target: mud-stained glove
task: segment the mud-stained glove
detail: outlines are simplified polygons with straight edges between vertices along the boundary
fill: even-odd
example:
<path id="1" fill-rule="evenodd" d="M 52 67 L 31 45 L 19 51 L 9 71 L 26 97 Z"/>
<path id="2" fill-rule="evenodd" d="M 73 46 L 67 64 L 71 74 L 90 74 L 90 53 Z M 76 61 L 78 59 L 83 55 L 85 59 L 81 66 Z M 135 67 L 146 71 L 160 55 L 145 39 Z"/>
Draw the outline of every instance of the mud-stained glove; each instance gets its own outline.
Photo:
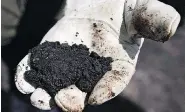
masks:
<path id="1" fill-rule="evenodd" d="M 40 88 L 35 88 L 27 82 L 25 81 L 24 76 L 25 72 L 30 69 L 28 62 L 29 58 L 29 55 L 25 56 L 22 60 L 17 67 L 17 71 L 15 77 L 15 82 L 18 90 L 24 94 L 31 94 L 31 97 L 30 97 L 32 105 L 40 109 L 47 110 L 51 109 L 54 103 L 54 102 L 65 111 L 83 111 L 85 104 L 95 105 L 99 105 L 113 98 L 122 92 L 129 82 L 134 73 L 140 49 L 142 45 L 145 38 L 163 42 L 168 40 L 174 34 L 176 30 L 180 20 L 180 16 L 176 10 L 172 7 L 168 5 L 162 3 L 156 0 L 84 0 L 67 0 L 65 11 L 65 16 L 56 23 L 44 37 L 41 43 L 45 42 L 46 40 L 52 42 L 58 41 L 61 43 L 66 43 L 66 41 L 69 45 L 76 44 L 83 44 L 87 46 L 91 50 L 89 51 L 94 51 L 101 56 L 108 57 L 112 57 L 113 61 L 111 64 L 112 70 L 107 72 L 99 81 L 93 90 L 88 99 L 86 97 L 86 93 L 78 89 L 75 85 L 62 89 L 55 95 L 54 99 L 44 90 Z M 87 103 L 85 103 L 86 99 Z"/>

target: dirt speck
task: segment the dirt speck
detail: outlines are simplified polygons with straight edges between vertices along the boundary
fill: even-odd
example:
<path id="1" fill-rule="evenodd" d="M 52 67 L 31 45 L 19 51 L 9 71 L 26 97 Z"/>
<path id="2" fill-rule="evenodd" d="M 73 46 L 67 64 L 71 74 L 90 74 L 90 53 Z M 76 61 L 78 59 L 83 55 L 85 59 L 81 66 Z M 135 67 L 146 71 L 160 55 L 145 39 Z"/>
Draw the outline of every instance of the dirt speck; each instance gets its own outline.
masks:
<path id="1" fill-rule="evenodd" d="M 115 95 L 115 93 L 113 92 L 111 92 L 111 96 L 114 97 Z"/>
<path id="2" fill-rule="evenodd" d="M 95 27 L 96 29 L 97 25 L 96 23 L 95 23 L 93 23 L 93 27 Z"/>
<path id="3" fill-rule="evenodd" d="M 94 42 L 92 42 L 92 46 L 95 47 L 96 45 L 96 43 Z"/>
<path id="4" fill-rule="evenodd" d="M 39 103 L 43 104 L 44 102 L 42 100 L 38 100 Z"/>
<path id="5" fill-rule="evenodd" d="M 133 10 L 131 6 L 128 6 L 128 10 L 129 9 L 128 11 L 134 11 Z"/>
<path id="6" fill-rule="evenodd" d="M 77 37 L 79 34 L 77 31 L 75 35 Z"/>

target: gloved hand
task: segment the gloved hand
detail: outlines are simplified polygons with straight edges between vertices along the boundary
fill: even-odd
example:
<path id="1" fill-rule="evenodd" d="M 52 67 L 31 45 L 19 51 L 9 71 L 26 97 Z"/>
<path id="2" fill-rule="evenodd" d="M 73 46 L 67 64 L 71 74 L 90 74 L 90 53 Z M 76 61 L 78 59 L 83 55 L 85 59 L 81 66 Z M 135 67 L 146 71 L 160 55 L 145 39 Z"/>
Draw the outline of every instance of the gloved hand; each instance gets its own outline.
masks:
<path id="1" fill-rule="evenodd" d="M 113 61 L 111 64 L 112 70 L 107 72 L 97 84 L 94 88 L 91 94 L 87 100 L 89 105 L 99 105 L 113 98 L 123 91 L 124 88 L 126 87 L 134 73 L 140 49 L 142 45 L 145 38 L 163 42 L 168 40 L 175 32 L 180 20 L 180 16 L 176 10 L 170 6 L 162 3 L 156 0 L 93 0 L 95 1 L 88 0 L 84 1 L 78 0 L 70 1 L 72 0 L 67 0 L 67 5 L 65 11 L 65 16 L 57 22 L 54 26 L 44 37 L 41 43 L 45 42 L 46 40 L 52 42 L 58 41 L 61 43 L 67 43 L 71 45 L 75 43 L 78 44 L 83 44 L 87 46 L 91 50 L 89 51 L 94 51 L 101 56 L 108 57 L 112 57 Z M 24 94 L 28 94 L 32 93 L 31 98 L 31 104 L 40 109 L 47 110 L 51 109 L 53 102 L 55 101 L 57 105 L 65 111 L 81 111 L 84 109 L 86 97 L 86 93 L 81 91 L 74 85 L 60 90 L 56 95 L 53 100 L 49 94 L 44 90 L 40 88 L 35 88 L 27 82 L 25 81 L 24 76 L 25 71 L 30 70 L 29 63 L 29 55 L 28 53 L 17 66 L 17 71 L 15 77 L 15 82 L 18 90 Z"/>

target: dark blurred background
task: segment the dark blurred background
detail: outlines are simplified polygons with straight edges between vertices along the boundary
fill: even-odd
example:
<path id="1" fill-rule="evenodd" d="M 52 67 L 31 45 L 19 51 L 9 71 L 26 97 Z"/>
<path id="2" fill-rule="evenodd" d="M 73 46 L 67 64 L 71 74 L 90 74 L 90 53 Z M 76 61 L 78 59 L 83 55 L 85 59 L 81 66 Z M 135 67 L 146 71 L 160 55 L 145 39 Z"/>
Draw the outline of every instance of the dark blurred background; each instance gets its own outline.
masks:
<path id="1" fill-rule="evenodd" d="M 180 26 L 175 34 L 169 41 L 164 43 L 160 43 L 148 40 L 145 41 L 140 53 L 136 72 L 129 84 L 123 92 L 123 93 L 114 99 L 100 106 L 95 107 L 89 106 L 86 107 L 85 112 L 95 112 L 93 111 L 102 112 L 104 111 L 109 112 L 117 111 L 116 112 L 179 112 L 185 112 L 185 43 L 185 26 L 182 20 Z M 2 88 L 1 86 L 2 97 L 2 112 L 39 112 L 41 111 L 32 106 L 29 101 L 29 95 L 22 95 L 15 87 L 13 78 L 15 72 L 16 66 L 21 59 L 26 55 L 29 49 L 38 44 L 47 31 L 55 24 L 57 18 L 56 17 L 57 13 L 61 11 L 65 5 L 65 0 L 2 0 L 2 16 L 1 14 L 2 21 L 1 25 L 2 29 L 1 31 L 2 35 L 1 36 L 2 44 L 1 48 L 2 52 L 1 61 L 1 79 Z M 185 5 L 182 0 L 160 0 L 172 6 L 184 17 L 185 11 Z M 56 108 L 51 111 L 56 112 L 60 110 Z M 184 18 L 181 19 L 185 20 Z"/>

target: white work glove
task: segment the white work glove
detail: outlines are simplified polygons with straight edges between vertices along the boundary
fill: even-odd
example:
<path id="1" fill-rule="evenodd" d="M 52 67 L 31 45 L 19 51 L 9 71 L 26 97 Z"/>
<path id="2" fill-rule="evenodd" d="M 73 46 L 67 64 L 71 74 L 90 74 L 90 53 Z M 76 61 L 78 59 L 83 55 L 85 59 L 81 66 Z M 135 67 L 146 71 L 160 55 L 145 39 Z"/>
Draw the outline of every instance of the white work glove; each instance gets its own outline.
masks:
<path id="1" fill-rule="evenodd" d="M 180 20 L 180 16 L 176 10 L 170 6 L 162 3 L 156 0 L 88 0 L 67 0 L 67 5 L 65 9 L 65 16 L 55 24 L 51 30 L 46 34 L 41 42 L 42 43 L 46 41 L 54 42 L 58 41 L 61 43 L 66 43 L 66 41 L 69 45 L 76 44 L 83 44 L 87 46 L 91 50 L 89 51 L 94 51 L 101 56 L 108 57 L 112 57 L 113 61 L 111 64 L 112 70 L 107 72 L 99 81 L 94 88 L 88 99 L 86 99 L 86 93 L 81 91 L 74 84 L 68 87 L 60 90 L 53 99 L 51 97 L 46 91 L 40 88 L 35 88 L 24 80 L 24 73 L 28 70 L 30 70 L 29 61 L 29 54 L 23 58 L 21 62 L 17 65 L 17 71 L 15 77 L 15 82 L 18 90 L 24 94 L 31 94 L 31 104 L 40 109 L 47 110 L 51 109 L 52 106 L 54 106 L 54 102 L 65 111 L 73 111 L 78 112 L 84 109 L 85 104 L 95 105 L 99 105 L 113 98 L 122 92 L 129 82 L 134 73 L 139 53 L 145 37 L 146 38 L 158 41 L 165 41 L 169 39 L 175 32 Z"/>

